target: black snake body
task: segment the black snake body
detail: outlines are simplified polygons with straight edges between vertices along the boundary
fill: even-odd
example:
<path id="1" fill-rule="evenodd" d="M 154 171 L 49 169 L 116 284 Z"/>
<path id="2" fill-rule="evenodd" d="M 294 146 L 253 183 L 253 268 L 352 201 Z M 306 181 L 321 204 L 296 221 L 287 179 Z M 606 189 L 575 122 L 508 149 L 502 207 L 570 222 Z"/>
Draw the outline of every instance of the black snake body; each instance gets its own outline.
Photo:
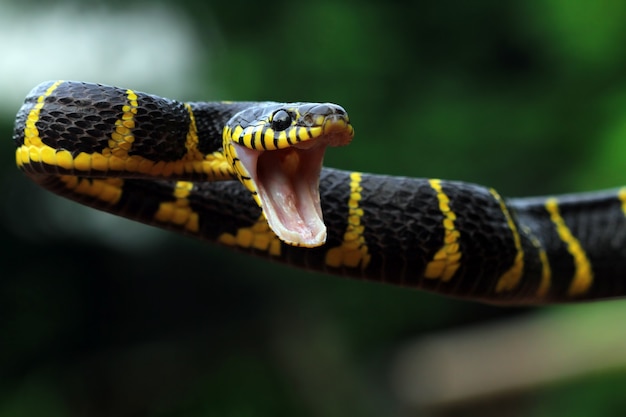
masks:
<path id="1" fill-rule="evenodd" d="M 280 241 L 268 226 L 249 192 L 239 181 L 216 181 L 197 172 L 186 172 L 166 178 L 153 179 L 145 172 L 85 173 L 25 156 L 25 133 L 37 102 L 43 103 L 34 123 L 46 147 L 68 151 L 74 159 L 80 153 L 101 153 L 109 147 L 110 125 L 119 120 L 126 94 L 124 90 L 88 84 L 59 83 L 52 93 L 45 95 L 52 84 L 48 82 L 31 91 L 17 117 L 14 137 L 18 150 L 18 166 L 47 189 L 96 208 L 302 268 L 433 291 L 442 294 L 500 304 L 532 304 L 576 301 L 626 296 L 626 188 L 593 193 L 503 200 L 493 189 L 462 182 L 378 175 L 323 168 L 319 182 L 321 205 L 328 234 L 324 245 L 310 248 L 292 246 Z M 194 103 L 188 111 L 182 103 L 138 93 L 134 153 L 150 161 L 178 161 L 187 153 L 179 139 L 187 134 L 192 117 L 200 138 L 198 148 L 204 155 L 220 151 L 223 117 L 219 103 Z M 164 207 L 182 216 L 162 217 Z M 215 175 L 223 180 L 234 176 L 227 171 Z M 250 103 L 227 104 L 246 108 Z M 85 97 L 75 97 L 76 91 L 82 91 Z M 116 200 L 105 197 L 115 193 Z"/>

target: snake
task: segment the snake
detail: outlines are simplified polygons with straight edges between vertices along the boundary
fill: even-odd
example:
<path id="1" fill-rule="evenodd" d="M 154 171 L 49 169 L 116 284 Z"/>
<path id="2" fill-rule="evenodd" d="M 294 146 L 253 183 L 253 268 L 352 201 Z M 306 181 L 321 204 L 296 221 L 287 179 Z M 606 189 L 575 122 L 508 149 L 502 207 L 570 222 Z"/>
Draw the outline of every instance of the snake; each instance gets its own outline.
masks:
<path id="1" fill-rule="evenodd" d="M 568 303 L 626 296 L 626 187 L 600 191 L 536 197 L 503 198 L 495 189 L 462 181 L 377 174 L 323 167 L 323 156 L 328 147 L 348 145 L 355 135 L 346 109 L 333 103 L 235 101 L 183 102 L 129 89 L 99 84 L 62 80 L 41 83 L 29 92 L 17 114 L 13 134 L 18 168 L 45 189 L 93 208 L 200 239 L 244 253 L 312 271 L 423 290 L 455 298 L 505 306 Z"/>

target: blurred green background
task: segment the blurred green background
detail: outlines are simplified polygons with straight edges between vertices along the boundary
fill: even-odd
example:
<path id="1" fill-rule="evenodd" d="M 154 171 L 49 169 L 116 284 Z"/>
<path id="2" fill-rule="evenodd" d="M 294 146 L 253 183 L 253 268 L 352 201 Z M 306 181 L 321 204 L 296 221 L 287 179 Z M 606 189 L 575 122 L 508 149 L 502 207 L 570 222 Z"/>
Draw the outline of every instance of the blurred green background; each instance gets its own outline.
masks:
<path id="1" fill-rule="evenodd" d="M 114 84 L 182 100 L 218 99 L 338 102 L 349 111 L 357 134 L 351 146 L 327 152 L 326 166 L 388 174 L 456 179 L 493 186 L 507 197 L 592 190 L 626 184 L 626 151 L 626 3 L 607 0 L 579 3 L 564 0 L 445 2 L 334 1 L 298 2 L 108 1 L 0 1 L 0 125 L 5 139 L 0 144 L 0 242 L 0 417 L 35 416 L 262 416 L 569 415 L 622 415 L 626 402 L 622 393 L 626 375 L 619 361 L 601 371 L 566 372 L 547 381 L 451 402 L 412 401 L 404 392 L 427 387 L 402 387 L 395 376 L 399 353 L 439 335 L 469 334 L 479 326 L 497 323 L 513 328 L 521 319 L 531 322 L 555 315 L 580 332 L 578 340 L 603 340 L 603 317 L 626 317 L 624 303 L 542 308 L 498 308 L 409 290 L 315 274 L 258 260 L 81 207 L 40 190 L 15 168 L 11 124 L 25 94 L 39 82 L 50 79 L 74 79 Z M 605 349 L 620 352 L 624 338 L 618 330 Z M 522 340 L 519 348 L 541 350 L 542 340 Z M 597 321 L 578 326 L 580 318 L 593 313 Z M 509 361 L 524 369 L 524 358 L 512 354 Z M 599 353 L 583 352 L 584 362 L 595 362 Z M 437 366 L 422 380 L 437 380 Z M 544 331 L 559 335 L 559 324 Z"/>

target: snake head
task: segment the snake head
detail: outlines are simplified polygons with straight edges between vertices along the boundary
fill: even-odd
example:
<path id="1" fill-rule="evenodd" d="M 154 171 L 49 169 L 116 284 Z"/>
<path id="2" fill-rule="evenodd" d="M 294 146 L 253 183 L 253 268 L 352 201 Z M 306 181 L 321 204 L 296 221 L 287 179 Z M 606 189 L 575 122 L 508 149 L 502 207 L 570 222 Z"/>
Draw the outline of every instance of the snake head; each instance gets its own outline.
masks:
<path id="1" fill-rule="evenodd" d="M 239 112 L 230 119 L 223 130 L 223 149 L 238 178 L 251 193 L 257 204 L 261 207 L 270 227 L 283 242 L 296 246 L 313 247 L 324 244 L 326 239 L 326 227 L 323 221 L 319 190 L 319 179 L 326 147 L 347 145 L 352 139 L 354 132 L 346 112 L 341 106 L 329 103 L 263 103 Z"/>

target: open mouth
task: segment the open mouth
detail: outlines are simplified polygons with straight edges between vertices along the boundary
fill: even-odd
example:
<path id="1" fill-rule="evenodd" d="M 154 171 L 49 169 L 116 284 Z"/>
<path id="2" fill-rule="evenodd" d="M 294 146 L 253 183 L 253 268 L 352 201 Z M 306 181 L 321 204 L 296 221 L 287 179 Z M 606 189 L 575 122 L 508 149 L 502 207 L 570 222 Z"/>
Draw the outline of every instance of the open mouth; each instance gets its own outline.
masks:
<path id="1" fill-rule="evenodd" d="M 254 183 L 264 213 L 270 227 L 279 238 L 286 243 L 296 246 L 315 247 L 324 244 L 326 240 L 326 227 L 324 223 L 320 202 L 319 181 L 326 146 L 335 146 L 347 144 L 352 138 L 352 132 L 347 121 L 334 118 L 323 125 L 324 133 L 318 138 L 283 149 L 268 151 L 259 151 L 236 145 L 238 157 Z"/>
<path id="2" fill-rule="evenodd" d="M 326 145 L 320 145 L 313 148 L 305 150 L 293 147 L 279 150 L 261 152 L 238 146 L 238 156 L 243 165 L 247 170 L 256 187 L 263 211 L 271 229 L 275 232 L 280 239 L 291 245 L 312 247 L 324 244 L 326 237 L 326 228 L 322 218 L 319 191 L 319 179 Z"/>

